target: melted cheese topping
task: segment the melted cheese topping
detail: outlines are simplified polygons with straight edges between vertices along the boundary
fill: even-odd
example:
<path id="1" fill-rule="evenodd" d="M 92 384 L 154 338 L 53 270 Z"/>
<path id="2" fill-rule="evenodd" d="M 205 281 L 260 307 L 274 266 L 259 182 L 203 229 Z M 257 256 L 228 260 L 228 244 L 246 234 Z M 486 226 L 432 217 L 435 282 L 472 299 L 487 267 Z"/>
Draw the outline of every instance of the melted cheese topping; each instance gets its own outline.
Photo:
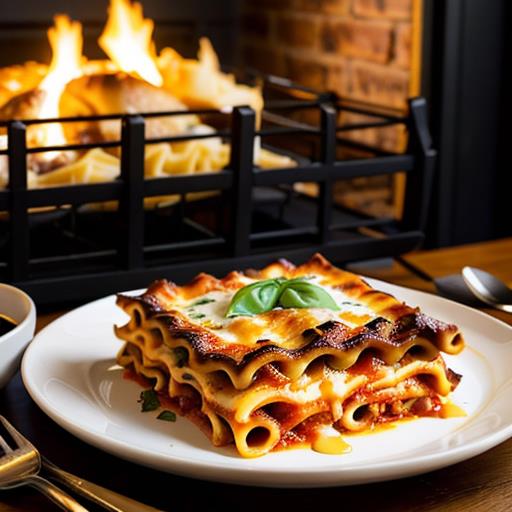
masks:
<path id="1" fill-rule="evenodd" d="M 347 453 L 351 451 L 351 446 L 344 440 L 339 432 L 330 426 L 324 426 L 318 429 L 312 442 L 311 447 L 314 451 L 325 454 L 337 455 Z"/>
<path id="2" fill-rule="evenodd" d="M 468 416 L 464 409 L 455 404 L 451 402 L 447 401 L 446 403 L 442 404 L 440 413 L 440 417 L 445 418 L 450 418 L 463 417 Z"/>
<path id="3" fill-rule="evenodd" d="M 274 344 L 281 345 L 286 344 L 287 348 L 297 348 L 304 343 L 302 334 L 306 329 L 315 327 L 328 321 L 336 321 L 341 322 L 351 328 L 366 324 L 377 315 L 368 307 L 355 301 L 339 290 L 331 286 L 321 285 L 319 277 L 313 277 L 310 281 L 324 289 L 333 299 L 339 307 L 338 311 L 321 308 L 290 309 L 276 308 L 269 312 L 251 316 L 243 316 L 232 318 L 225 318 L 230 303 L 237 290 L 217 291 L 212 291 L 189 300 L 176 300 L 172 305 L 172 309 L 184 315 L 187 320 L 200 326 L 210 331 L 227 343 L 240 343 L 246 345 L 253 345 L 262 340 L 270 339 Z M 248 279 L 247 285 L 257 281 Z"/>

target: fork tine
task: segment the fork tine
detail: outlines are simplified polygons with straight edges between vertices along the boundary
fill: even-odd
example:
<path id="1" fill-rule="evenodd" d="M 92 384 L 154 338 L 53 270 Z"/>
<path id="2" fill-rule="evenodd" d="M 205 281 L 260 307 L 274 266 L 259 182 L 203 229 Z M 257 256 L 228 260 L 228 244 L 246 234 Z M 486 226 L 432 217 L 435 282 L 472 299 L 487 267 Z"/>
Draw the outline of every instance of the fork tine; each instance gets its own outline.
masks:
<path id="1" fill-rule="evenodd" d="M 5 454 L 11 453 L 13 451 L 11 447 L 7 444 L 3 437 L 0 434 L 0 446 L 4 451 Z"/>
<path id="2" fill-rule="evenodd" d="M 23 436 L 8 422 L 6 418 L 0 415 L 0 421 L 15 442 L 19 448 L 27 447 L 28 448 L 33 448 L 32 444 Z M 5 439 L 4 442 L 5 444 Z"/>

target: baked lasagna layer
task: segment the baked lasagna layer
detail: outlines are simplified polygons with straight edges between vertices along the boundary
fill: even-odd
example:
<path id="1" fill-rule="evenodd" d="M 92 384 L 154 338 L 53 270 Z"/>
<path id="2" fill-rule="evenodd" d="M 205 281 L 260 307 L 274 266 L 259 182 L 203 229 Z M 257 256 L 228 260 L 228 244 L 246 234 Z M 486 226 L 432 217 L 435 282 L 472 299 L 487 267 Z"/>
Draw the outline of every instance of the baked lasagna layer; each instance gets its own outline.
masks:
<path id="1" fill-rule="evenodd" d="M 164 281 L 155 282 L 143 295 L 133 297 L 119 294 L 117 303 L 130 317 L 129 323 L 114 330 L 125 343 L 118 355 L 118 363 L 156 389 L 167 405 L 197 423 L 217 447 L 234 442 L 242 457 L 255 457 L 276 449 L 299 445 L 321 447 L 326 436 L 334 439 L 342 433 L 369 430 L 380 424 L 408 417 L 446 415 L 448 396 L 461 377 L 446 368 L 440 352 L 457 354 L 464 346 L 463 338 L 457 327 L 431 318 L 385 293 L 373 289 L 360 277 L 336 268 L 318 254 L 309 261 L 297 268 L 287 261 L 279 261 L 259 271 L 233 272 L 221 280 L 202 273 L 185 287 Z M 318 308 L 279 308 L 252 316 L 225 317 L 229 304 L 239 288 L 267 279 L 303 277 L 326 291 L 336 303 L 336 309 Z"/>

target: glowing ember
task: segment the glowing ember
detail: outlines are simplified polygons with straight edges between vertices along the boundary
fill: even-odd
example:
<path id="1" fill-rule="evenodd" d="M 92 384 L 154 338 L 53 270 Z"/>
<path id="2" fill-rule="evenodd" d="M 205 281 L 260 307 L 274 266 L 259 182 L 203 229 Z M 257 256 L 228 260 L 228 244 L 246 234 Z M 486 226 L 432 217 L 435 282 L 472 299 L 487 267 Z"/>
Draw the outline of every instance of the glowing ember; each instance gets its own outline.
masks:
<path id="1" fill-rule="evenodd" d="M 121 71 L 128 73 L 134 73 L 148 82 L 156 86 L 162 86 L 163 80 L 155 62 L 156 56 L 152 36 L 154 25 L 152 20 L 144 19 L 141 3 L 132 3 L 128 0 L 111 0 L 108 20 L 104 30 L 98 42 L 105 52 Z"/>
<path id="2" fill-rule="evenodd" d="M 57 15 L 54 20 L 56 25 L 48 30 L 48 36 L 52 51 L 52 60 L 47 75 L 39 85 L 39 89 L 46 93 L 38 117 L 42 119 L 59 117 L 59 101 L 67 83 L 82 75 L 82 28 L 80 23 L 72 21 L 65 15 Z M 66 140 L 60 123 L 42 125 L 45 145 L 55 145 L 66 144 Z M 50 154 L 44 154 L 46 158 L 55 156 Z"/>

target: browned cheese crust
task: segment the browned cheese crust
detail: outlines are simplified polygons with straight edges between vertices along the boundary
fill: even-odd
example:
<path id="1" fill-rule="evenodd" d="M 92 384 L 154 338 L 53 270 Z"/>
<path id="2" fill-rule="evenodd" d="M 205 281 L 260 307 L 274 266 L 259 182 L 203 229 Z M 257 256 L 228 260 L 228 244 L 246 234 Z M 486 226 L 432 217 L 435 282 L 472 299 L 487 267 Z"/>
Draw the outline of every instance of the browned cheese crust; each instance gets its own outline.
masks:
<path id="1" fill-rule="evenodd" d="M 363 349 L 373 349 L 385 363 L 393 364 L 401 359 L 411 349 L 417 358 L 431 360 L 441 351 L 453 354 L 459 353 L 464 347 L 463 336 L 455 325 L 445 323 L 427 316 L 386 293 L 373 289 L 359 276 L 336 268 L 320 255 L 316 254 L 305 264 L 296 266 L 285 260 L 281 260 L 258 271 L 232 272 L 220 280 L 208 274 L 201 274 L 183 287 L 164 280 L 153 283 L 146 292 L 137 297 L 118 295 L 117 304 L 130 314 L 133 305 L 138 304 L 144 312 L 145 320 L 155 320 L 169 338 L 181 340 L 189 349 L 189 356 L 192 362 L 199 367 L 206 365 L 208 371 L 217 369 L 230 368 L 229 374 L 239 376 L 233 383 L 239 389 L 247 386 L 256 371 L 267 363 L 278 363 L 282 372 L 291 378 L 297 378 L 305 367 L 302 363 L 299 371 L 294 362 L 301 360 L 306 366 L 318 357 L 328 356 L 330 365 L 342 371 L 355 363 Z M 179 296 L 189 300 L 212 291 L 236 290 L 243 286 L 241 279 L 245 275 L 257 279 L 281 277 L 290 278 L 309 275 L 321 276 L 324 283 L 342 291 L 351 298 L 367 306 L 375 313 L 376 317 L 364 325 L 351 328 L 341 322 L 331 321 L 305 329 L 302 333 L 303 342 L 299 347 L 287 348 L 285 343 L 279 346 L 270 339 L 265 339 L 251 345 L 240 343 L 226 342 L 213 331 L 192 322 L 184 315 L 172 308 L 173 301 Z M 300 322 L 308 313 L 301 309 L 271 311 L 260 316 L 269 324 L 285 330 Z M 116 328 L 116 334 L 122 338 L 125 327 Z M 240 323 L 246 322 L 250 329 L 251 318 L 240 319 Z"/>

